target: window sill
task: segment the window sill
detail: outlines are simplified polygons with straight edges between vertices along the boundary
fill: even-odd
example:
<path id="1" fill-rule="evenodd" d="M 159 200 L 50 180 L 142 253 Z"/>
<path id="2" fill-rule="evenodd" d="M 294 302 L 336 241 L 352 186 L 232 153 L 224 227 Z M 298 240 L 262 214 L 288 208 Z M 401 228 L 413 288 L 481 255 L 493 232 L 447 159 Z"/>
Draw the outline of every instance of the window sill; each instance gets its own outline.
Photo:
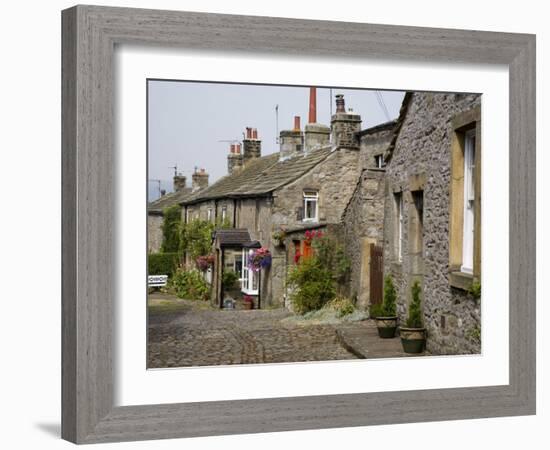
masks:
<path id="1" fill-rule="evenodd" d="M 462 290 L 469 291 L 471 288 L 474 278 L 473 274 L 458 271 L 454 271 L 449 274 L 449 281 L 451 286 Z"/>

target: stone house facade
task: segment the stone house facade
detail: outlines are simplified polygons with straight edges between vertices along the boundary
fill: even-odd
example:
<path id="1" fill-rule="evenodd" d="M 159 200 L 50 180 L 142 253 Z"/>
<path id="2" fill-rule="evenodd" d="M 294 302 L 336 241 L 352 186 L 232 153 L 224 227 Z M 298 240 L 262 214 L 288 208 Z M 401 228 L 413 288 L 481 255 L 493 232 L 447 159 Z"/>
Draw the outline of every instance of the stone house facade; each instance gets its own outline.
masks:
<path id="1" fill-rule="evenodd" d="M 398 314 L 402 323 L 406 319 L 412 284 L 418 279 L 422 288 L 423 309 L 428 336 L 427 350 L 435 354 L 480 353 L 480 303 L 469 292 L 473 282 L 481 280 L 480 235 L 480 164 L 481 158 L 480 95 L 427 93 L 408 93 L 405 97 L 392 142 L 386 154 L 384 229 L 383 237 L 384 255 L 384 274 L 392 274 L 398 294 Z"/>
<path id="2" fill-rule="evenodd" d="M 194 192 L 197 192 L 208 187 L 208 182 L 209 176 L 204 169 L 194 171 L 192 178 L 192 186 L 187 186 L 186 177 L 180 174 L 176 174 L 173 178 L 173 192 L 166 194 L 161 192 L 161 197 L 154 201 L 149 203 L 147 207 L 147 243 L 148 253 L 156 253 L 161 250 L 163 238 L 162 229 L 163 223 L 164 209 L 179 204 Z"/>

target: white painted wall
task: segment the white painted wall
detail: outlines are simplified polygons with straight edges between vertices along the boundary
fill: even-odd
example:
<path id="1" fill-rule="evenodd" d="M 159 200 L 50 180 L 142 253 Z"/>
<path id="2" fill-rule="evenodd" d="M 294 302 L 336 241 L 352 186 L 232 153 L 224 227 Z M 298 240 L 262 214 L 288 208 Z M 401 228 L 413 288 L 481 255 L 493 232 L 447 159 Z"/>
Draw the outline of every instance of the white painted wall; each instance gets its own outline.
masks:
<path id="1" fill-rule="evenodd" d="M 3 194 L 4 210 L 16 215 L 14 219 L 1 221 L 2 253 L 0 272 L 2 287 L 0 396 L 3 424 L 0 442 L 4 448 L 68 449 L 71 445 L 59 439 L 60 395 L 60 38 L 60 9 L 72 6 L 73 2 L 58 0 L 43 2 L 32 0 L 26 2 L 5 2 L 0 29 L 3 60 L 1 76 L 2 172 L 0 190 Z M 394 0 L 389 8 L 385 2 L 357 2 L 341 0 L 337 9 L 332 2 L 297 2 L 289 0 L 262 2 L 255 0 L 189 0 L 185 2 L 170 0 L 145 1 L 107 0 L 100 3 L 108 5 L 319 19 L 537 33 L 538 146 L 539 230 L 550 228 L 549 208 L 543 209 L 543 191 L 550 191 L 550 179 L 542 180 L 545 170 L 542 149 L 546 147 L 548 131 L 544 134 L 543 125 L 548 123 L 549 90 L 545 87 L 550 77 L 548 66 L 550 32 L 545 21 L 544 2 L 529 0 L 521 2 L 500 2 L 497 16 L 492 2 L 463 0 L 457 8 L 441 8 L 441 2 Z M 513 449 L 548 440 L 544 425 L 549 421 L 550 396 L 544 383 L 543 365 L 548 365 L 549 354 L 544 341 L 548 333 L 541 325 L 550 318 L 543 301 L 545 288 L 543 272 L 545 264 L 539 256 L 538 319 L 539 416 L 527 417 L 330 430 L 193 439 L 183 442 L 178 440 L 120 444 L 116 448 L 170 448 L 207 449 L 220 447 L 246 449 L 314 446 L 318 449 L 334 449 L 346 444 L 372 448 L 387 444 L 389 435 L 396 446 L 406 445 L 412 449 L 441 449 L 488 448 Z M 547 238 L 539 233 L 539 255 L 550 253 Z M 30 236 L 37 236 L 26 244 L 20 240 Z M 33 217 L 25 218 L 31 204 Z M 115 448 L 102 445 L 93 448 Z"/>

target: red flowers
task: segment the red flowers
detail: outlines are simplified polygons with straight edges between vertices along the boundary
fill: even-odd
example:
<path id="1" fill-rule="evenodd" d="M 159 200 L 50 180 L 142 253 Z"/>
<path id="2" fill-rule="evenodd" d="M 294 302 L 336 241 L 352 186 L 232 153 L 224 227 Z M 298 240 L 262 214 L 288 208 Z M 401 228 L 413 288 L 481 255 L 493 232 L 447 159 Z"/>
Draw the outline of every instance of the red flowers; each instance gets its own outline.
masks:
<path id="1" fill-rule="evenodd" d="M 323 237 L 323 232 L 320 230 L 316 231 L 312 230 L 307 230 L 305 233 L 305 239 L 307 242 L 311 242 L 314 238 L 319 238 Z"/>
<path id="2" fill-rule="evenodd" d="M 295 254 L 294 258 L 294 262 L 297 264 L 298 264 L 302 255 L 298 250 Z"/>

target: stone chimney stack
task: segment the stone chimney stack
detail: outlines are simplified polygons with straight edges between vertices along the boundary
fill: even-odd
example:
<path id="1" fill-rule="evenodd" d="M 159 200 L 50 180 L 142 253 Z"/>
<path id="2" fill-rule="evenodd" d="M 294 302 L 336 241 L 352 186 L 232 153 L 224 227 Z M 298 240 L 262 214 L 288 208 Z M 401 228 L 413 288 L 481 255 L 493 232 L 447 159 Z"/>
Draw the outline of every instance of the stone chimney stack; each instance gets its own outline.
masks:
<path id="1" fill-rule="evenodd" d="M 228 174 L 231 174 L 241 169 L 243 165 L 243 156 L 241 152 L 241 144 L 230 144 L 230 152 L 227 158 L 228 164 Z"/>
<path id="2" fill-rule="evenodd" d="M 180 174 L 178 174 L 173 177 L 173 188 L 174 192 L 178 192 L 181 191 L 186 188 L 186 177 Z"/>
<path id="3" fill-rule="evenodd" d="M 361 116 L 350 111 L 346 111 L 344 97 L 342 94 L 336 94 L 336 112 L 331 119 L 331 142 L 334 147 L 341 147 L 357 149 L 359 148 L 359 139 L 357 138 L 355 133 L 359 132 L 361 128 Z"/>
<path id="4" fill-rule="evenodd" d="M 192 176 L 192 191 L 194 192 L 205 188 L 208 187 L 209 181 L 209 176 L 207 172 L 206 172 L 204 168 L 202 168 L 199 170 L 195 169 L 195 171 Z"/>
<path id="5" fill-rule="evenodd" d="M 303 134 L 300 127 L 300 123 L 301 121 L 299 116 L 294 116 L 294 128 L 291 130 L 282 130 L 280 133 L 280 159 L 283 160 L 291 158 L 299 154 L 303 154 Z"/>
<path id="6" fill-rule="evenodd" d="M 246 165 L 247 162 L 253 159 L 261 157 L 261 140 L 258 139 L 258 133 L 256 128 L 246 127 L 246 136 L 243 140 L 243 165 Z"/>
<path id="7" fill-rule="evenodd" d="M 305 138 L 305 151 L 307 152 L 328 145 L 330 141 L 330 128 L 324 125 L 316 123 L 317 118 L 316 111 L 316 87 L 310 87 L 309 108 L 309 123 L 305 125 L 305 130 L 304 134 Z"/>

